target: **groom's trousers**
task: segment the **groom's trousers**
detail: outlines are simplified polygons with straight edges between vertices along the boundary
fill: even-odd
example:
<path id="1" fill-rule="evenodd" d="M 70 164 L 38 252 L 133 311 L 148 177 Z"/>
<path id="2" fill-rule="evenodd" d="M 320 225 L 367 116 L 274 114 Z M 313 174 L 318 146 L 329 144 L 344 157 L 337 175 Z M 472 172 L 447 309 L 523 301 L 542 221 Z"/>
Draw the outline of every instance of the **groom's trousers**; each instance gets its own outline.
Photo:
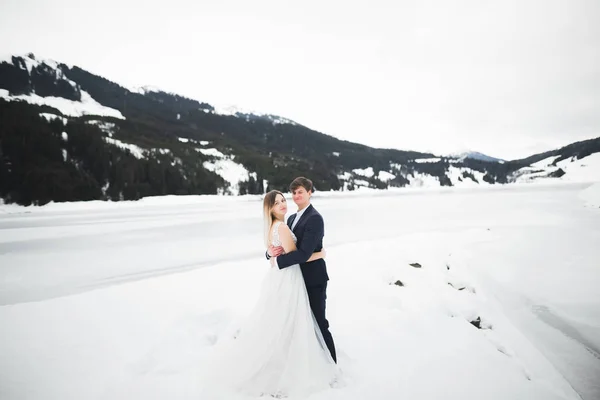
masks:
<path id="1" fill-rule="evenodd" d="M 325 314 L 326 304 L 326 294 L 327 282 L 320 285 L 307 287 L 307 291 L 311 308 L 326 344 L 333 360 L 337 363 L 336 353 L 333 338 L 329 330 L 329 323 L 326 318 Z"/>

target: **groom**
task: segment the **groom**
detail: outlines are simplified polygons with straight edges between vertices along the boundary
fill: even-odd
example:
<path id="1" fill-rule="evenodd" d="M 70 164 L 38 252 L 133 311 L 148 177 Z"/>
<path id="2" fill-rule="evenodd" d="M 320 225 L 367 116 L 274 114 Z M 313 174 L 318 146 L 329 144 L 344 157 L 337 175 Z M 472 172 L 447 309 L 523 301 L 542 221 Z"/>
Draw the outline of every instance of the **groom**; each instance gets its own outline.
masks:
<path id="1" fill-rule="evenodd" d="M 305 177 L 298 177 L 289 185 L 294 201 L 298 207 L 298 212 L 288 218 L 287 224 L 297 237 L 297 250 L 283 255 L 283 248 L 270 246 L 267 252 L 267 258 L 276 257 L 271 261 L 281 269 L 300 263 L 301 269 L 307 290 L 311 308 L 326 344 L 333 360 L 337 363 L 334 343 L 325 314 L 327 281 L 329 280 L 324 259 L 319 259 L 309 263 L 306 262 L 314 251 L 321 251 L 323 246 L 324 226 L 323 218 L 310 203 L 310 198 L 313 192 L 313 182 Z"/>

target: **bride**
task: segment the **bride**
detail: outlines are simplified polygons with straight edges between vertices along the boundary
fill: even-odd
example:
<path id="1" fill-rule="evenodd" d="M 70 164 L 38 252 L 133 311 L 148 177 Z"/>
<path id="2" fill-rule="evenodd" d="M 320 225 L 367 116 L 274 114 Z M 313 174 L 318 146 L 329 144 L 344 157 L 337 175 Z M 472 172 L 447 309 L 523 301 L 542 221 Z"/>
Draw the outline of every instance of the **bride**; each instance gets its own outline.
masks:
<path id="1" fill-rule="evenodd" d="M 210 382 L 250 395 L 281 397 L 293 395 L 306 395 L 329 387 L 335 381 L 339 371 L 328 350 L 311 310 L 305 285 L 300 266 L 297 264 L 287 268 L 270 267 L 264 279 L 257 304 L 235 337 L 217 345 L 216 352 L 217 362 L 209 367 L 213 370 Z M 296 239 L 293 233 L 284 222 L 287 206 L 285 198 L 280 191 L 271 191 L 265 195 L 263 204 L 265 225 L 265 245 L 283 246 L 286 253 L 296 250 Z M 324 258 L 325 251 L 313 253 L 309 261 Z"/>

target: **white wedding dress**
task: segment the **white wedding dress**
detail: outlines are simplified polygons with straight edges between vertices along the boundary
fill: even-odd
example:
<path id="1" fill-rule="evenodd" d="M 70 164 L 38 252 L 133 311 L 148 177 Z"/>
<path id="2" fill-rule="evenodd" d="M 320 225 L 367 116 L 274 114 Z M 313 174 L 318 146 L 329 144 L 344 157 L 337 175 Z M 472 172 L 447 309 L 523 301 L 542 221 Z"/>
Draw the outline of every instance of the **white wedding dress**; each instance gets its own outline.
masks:
<path id="1" fill-rule="evenodd" d="M 211 364 L 210 385 L 223 387 L 252 396 L 269 396 L 278 398 L 302 396 L 328 388 L 338 380 L 339 369 L 332 359 L 311 310 L 306 288 L 299 264 L 297 264 L 286 268 L 270 267 L 263 282 L 259 298 L 255 307 L 248 317 L 235 337 L 218 343 L 215 349 L 215 359 Z M 272 244 L 277 247 L 281 245 L 278 233 L 279 223 L 274 224 Z M 292 234 L 295 243 L 297 238 Z"/>

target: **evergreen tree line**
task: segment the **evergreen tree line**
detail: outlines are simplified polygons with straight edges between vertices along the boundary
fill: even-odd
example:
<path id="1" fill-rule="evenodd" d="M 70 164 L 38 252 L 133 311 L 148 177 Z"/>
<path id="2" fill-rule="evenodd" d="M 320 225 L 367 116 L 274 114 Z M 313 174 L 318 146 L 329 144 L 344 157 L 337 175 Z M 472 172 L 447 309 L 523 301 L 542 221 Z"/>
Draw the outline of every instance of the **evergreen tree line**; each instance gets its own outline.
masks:
<path id="1" fill-rule="evenodd" d="M 226 186 L 222 178 L 198 165 L 186 169 L 177 164 L 173 165 L 172 159 L 160 154 L 151 154 L 145 159 L 137 159 L 128 151 L 106 143 L 103 138 L 105 134 L 97 127 L 81 120 L 69 121 L 65 126 L 59 119 L 49 122 L 39 116 L 40 108 L 20 102 L 8 102 L 0 99 L 0 196 L 7 202 L 13 202 L 24 205 L 36 204 L 41 205 L 51 201 L 72 201 L 102 199 L 107 200 L 135 200 L 145 196 L 175 194 L 216 194 L 218 189 Z"/>
<path id="2" fill-rule="evenodd" d="M 12 64 L 5 62 L 0 63 L 0 88 L 8 90 L 11 95 L 26 95 L 34 93 L 42 97 L 52 96 L 77 101 L 81 100 L 81 94 L 79 89 L 76 85 L 74 86 L 62 77 L 62 70 L 56 70 L 49 66 L 43 63 L 35 66 L 28 70 L 25 60 L 21 57 L 12 56 Z"/>

